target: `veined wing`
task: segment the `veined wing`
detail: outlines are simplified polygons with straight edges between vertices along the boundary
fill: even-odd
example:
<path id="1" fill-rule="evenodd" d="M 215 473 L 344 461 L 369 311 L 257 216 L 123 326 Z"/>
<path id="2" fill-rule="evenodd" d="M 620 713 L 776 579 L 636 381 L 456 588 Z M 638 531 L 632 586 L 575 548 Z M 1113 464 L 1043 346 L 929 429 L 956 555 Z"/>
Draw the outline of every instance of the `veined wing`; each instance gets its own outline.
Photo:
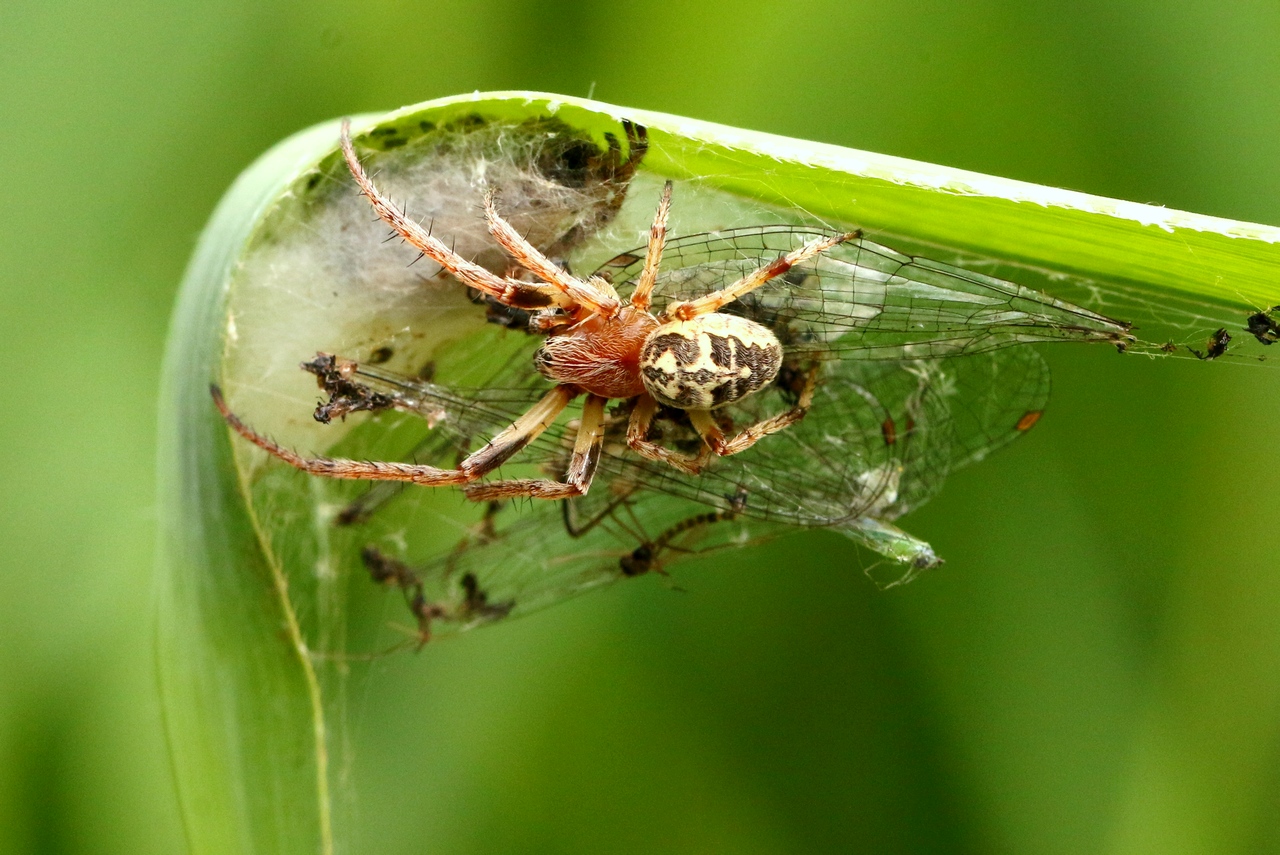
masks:
<path id="1" fill-rule="evenodd" d="M 758 541 L 797 526 L 831 527 L 896 562 L 867 572 L 882 585 L 898 584 L 938 561 L 929 545 L 897 529 L 889 522 L 933 497 L 953 469 L 977 460 L 1029 429 L 1040 416 L 1049 395 L 1048 367 L 1025 342 L 1067 340 L 1125 342 L 1127 326 L 1014 284 L 899 253 L 865 240 L 804 266 L 727 308 L 774 328 L 789 352 L 788 369 L 801 370 L 817 358 L 823 367 L 808 418 L 735 457 L 716 459 L 696 477 L 633 455 L 625 446 L 626 405 L 613 408 L 597 478 L 588 496 L 562 503 L 534 503 L 518 516 L 498 512 L 484 537 L 465 537 L 452 551 L 416 570 L 441 598 L 443 619 L 460 627 L 534 609 L 638 572 L 667 567 L 685 557 Z M 511 423 L 545 391 L 526 358 L 536 338 L 513 348 L 504 364 L 486 377 L 467 372 L 475 387 L 450 387 L 373 368 L 363 370 L 361 379 L 395 396 L 399 405 L 433 425 L 409 457 L 447 468 Z M 670 242 L 658 288 L 662 300 L 691 298 L 715 290 L 818 234 L 778 226 L 683 238 Z M 535 465 L 552 478 L 563 475 L 572 447 L 573 423 L 556 424 L 512 462 Z M 787 383 L 781 382 L 724 410 L 735 426 L 745 425 L 789 407 Z M 678 412 L 657 419 L 664 445 L 693 451 L 702 441 Z M 351 508 L 359 514 L 396 495 L 398 485 L 378 484 Z M 620 256 L 611 267 L 625 283 L 636 261 Z M 460 366 L 473 360 L 454 353 Z"/>
<path id="2" fill-rule="evenodd" d="M 945 400 L 932 392 L 934 376 L 926 371 L 908 371 L 893 363 L 866 363 L 861 375 L 823 378 L 812 415 L 825 412 L 799 435 L 786 430 L 742 455 L 714 460 L 709 471 L 694 477 L 633 455 L 625 446 L 625 417 L 612 420 L 597 475 L 587 496 L 567 502 L 533 502 L 518 515 L 499 510 L 489 520 L 483 535 L 465 535 L 454 549 L 411 570 L 437 606 L 441 629 L 466 627 L 533 610 L 631 575 L 666 568 L 689 556 L 754 543 L 798 526 L 835 526 L 881 552 L 919 543 L 873 518 L 897 515 L 900 485 L 911 483 L 917 497 L 940 486 L 946 472 L 931 469 L 947 455 L 935 443 L 946 438 Z M 358 378 L 396 396 L 398 407 L 421 415 L 433 426 L 411 457 L 444 467 L 504 427 L 538 397 L 537 389 L 453 390 L 415 378 L 399 377 L 376 367 L 362 370 Z M 525 449 L 513 463 L 536 463 L 547 475 L 561 476 L 568 462 L 573 434 L 571 423 L 560 423 Z M 670 420 L 660 423 L 668 443 L 701 443 L 691 426 Z M 367 495 L 392 496 L 377 487 Z M 752 455 L 771 444 L 772 453 Z M 756 396 L 782 397 L 773 391 Z"/>
<path id="3" fill-rule="evenodd" d="M 880 586 L 898 585 L 939 562 L 931 547 L 888 522 L 926 501 L 942 487 L 948 472 L 1011 440 L 1026 428 L 1027 413 L 1040 411 L 1048 394 L 1047 370 L 1035 350 L 1023 347 L 943 360 L 908 362 L 827 362 L 809 418 L 736 457 L 717 459 L 704 474 L 692 477 L 632 455 L 624 446 L 624 414 L 615 414 L 594 486 L 587 496 L 567 502 L 534 502 L 517 516 L 498 511 L 484 537 L 466 536 L 449 552 L 412 570 L 440 607 L 441 628 L 462 628 L 537 609 L 640 572 L 664 570 L 689 557 L 759 542 L 800 526 L 826 526 L 893 560 L 865 569 Z M 363 369 L 362 378 L 398 396 L 401 405 L 433 425 L 410 457 L 448 467 L 510 423 L 543 393 L 535 386 L 454 389 L 374 368 Z M 521 453 L 553 478 L 561 475 L 568 462 L 573 426 L 562 422 Z M 781 386 L 745 400 L 733 419 L 753 419 L 785 403 Z M 398 494 L 392 484 L 378 484 L 353 506 L 365 511 Z M 700 443 L 690 426 L 670 421 L 663 425 L 670 443 Z M 511 363 L 492 380 L 523 380 L 528 374 Z"/>
<path id="4" fill-rule="evenodd" d="M 1012 354 L 1024 351 L 1039 365 L 1034 352 L 1018 349 L 934 363 L 850 363 L 861 372 L 824 379 L 813 415 L 827 414 L 771 438 L 773 451 L 747 463 L 731 458 L 714 461 L 718 468 L 696 479 L 629 455 L 620 448 L 622 422 L 613 423 L 610 446 L 590 494 L 567 503 L 536 502 L 516 516 L 499 511 L 482 537 L 465 537 L 456 548 L 413 569 L 439 600 L 441 620 L 461 628 L 543 607 L 598 586 L 651 570 L 664 570 L 689 557 L 760 542 L 801 525 L 827 525 L 898 563 L 866 568 L 879 585 L 898 584 L 938 561 L 929 546 L 885 522 L 926 500 L 939 489 L 958 452 L 966 459 L 974 442 L 958 442 L 950 407 L 968 377 L 998 378 Z M 474 444 L 473 437 L 496 433 L 537 396 L 526 390 L 448 390 L 420 381 L 403 381 L 419 410 L 436 424 L 415 457 L 446 465 Z M 525 452 L 550 474 L 559 475 L 568 461 L 569 425 L 558 425 Z M 1009 418 L 997 408 L 985 406 L 967 419 L 1001 440 L 1016 434 L 1016 428 L 996 432 Z M 938 367 L 971 364 L 964 375 L 940 373 Z M 684 441 L 678 425 L 670 424 L 673 441 Z M 384 388 L 394 388 L 392 377 L 383 377 Z M 787 514 L 800 501 L 802 511 Z"/>
<path id="5" fill-rule="evenodd" d="M 867 493 L 867 480 L 889 471 L 899 450 L 876 444 L 876 436 L 933 432 L 919 466 L 904 468 L 895 505 L 902 513 L 928 499 L 949 470 L 985 456 L 1034 424 L 1048 397 L 1048 372 L 1038 354 L 1017 344 L 1033 341 L 1083 340 L 1121 343 L 1127 339 L 1127 325 L 1015 284 L 899 252 L 861 238 L 804 264 L 726 308 L 772 327 L 795 361 L 818 359 L 826 363 L 816 403 L 805 421 L 739 456 L 718 460 L 696 479 L 628 454 L 615 440 L 606 450 L 606 473 L 723 509 L 747 493 L 752 514 L 803 525 L 836 525 L 884 502 Z M 712 291 L 822 233 L 792 226 L 768 226 L 686 236 L 668 241 L 658 285 L 659 300 L 686 299 Z M 526 356 L 517 350 L 499 371 L 468 391 L 390 378 L 401 394 L 419 402 L 425 415 L 444 407 L 458 436 L 430 436 L 414 458 L 446 467 L 457 461 L 432 456 L 432 448 L 449 449 L 454 442 L 483 440 L 508 424 L 541 393 Z M 744 425 L 786 408 L 787 403 L 775 388 L 725 409 L 735 425 Z M 910 374 L 931 390 L 919 399 L 945 398 L 924 420 L 906 411 L 907 393 L 885 386 Z M 603 268 L 626 287 L 642 265 L 641 251 L 619 255 Z M 666 441 L 698 448 L 700 440 L 682 424 L 665 425 Z M 551 431 L 542 444 L 544 467 L 550 450 L 566 448 L 562 429 Z M 898 414 L 885 404 L 869 425 L 878 405 L 897 399 Z M 394 488 L 378 487 L 370 502 Z"/>
<path id="6" fill-rule="evenodd" d="M 823 358 L 924 359 L 976 353 L 1022 343 L 1057 341 L 1098 341 L 1123 346 L 1130 340 L 1129 325 L 1014 283 L 921 257 L 907 255 L 863 237 L 849 241 L 808 262 L 803 263 L 723 310 L 753 318 L 774 330 L 787 349 Z M 818 229 L 781 225 L 732 229 L 671 239 L 666 245 L 655 292 L 658 309 L 667 301 L 688 299 L 714 291 L 815 238 L 829 234 Z M 609 274 L 624 294 L 633 285 L 643 263 L 642 249 L 615 256 L 597 272 Z"/>
<path id="7" fill-rule="evenodd" d="M 603 453 L 591 494 L 615 494 L 643 489 L 688 499 L 708 507 L 738 510 L 748 517 L 811 526 L 831 525 L 875 511 L 895 494 L 902 450 L 923 448 L 923 437 L 945 414 L 945 403 L 929 391 L 930 379 L 892 364 L 852 364 L 821 378 L 809 418 L 740 455 L 714 459 L 702 474 L 690 475 L 634 454 L 624 445 L 628 410 L 624 404 L 611 409 Z M 457 390 L 372 367 L 359 369 L 358 379 L 393 397 L 397 408 L 420 414 L 432 428 L 409 456 L 418 462 L 447 467 L 507 426 L 536 400 L 542 390 L 501 388 Z M 507 468 L 536 464 L 543 474 L 559 478 L 567 466 L 572 446 L 574 422 L 558 422 L 510 462 Z M 785 390 L 777 386 L 726 409 L 734 424 L 743 426 L 787 407 Z M 679 411 L 664 411 L 654 423 L 666 446 L 693 452 L 701 439 Z"/>

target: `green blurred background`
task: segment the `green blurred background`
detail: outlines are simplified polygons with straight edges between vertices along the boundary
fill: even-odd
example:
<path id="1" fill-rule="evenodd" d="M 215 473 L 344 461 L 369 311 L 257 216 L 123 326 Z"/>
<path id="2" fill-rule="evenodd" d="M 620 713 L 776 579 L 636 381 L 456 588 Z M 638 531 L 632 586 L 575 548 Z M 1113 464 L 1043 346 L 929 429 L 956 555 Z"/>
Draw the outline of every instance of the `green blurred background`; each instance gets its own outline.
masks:
<path id="1" fill-rule="evenodd" d="M 351 852 L 1280 852 L 1280 574 L 1276 566 L 1275 424 L 1280 423 L 1280 372 L 1049 347 L 1056 388 L 1047 419 L 1013 448 L 952 478 L 941 498 L 905 522 L 949 560 L 945 568 L 903 589 L 880 594 L 857 571 L 866 558 L 841 539 L 816 533 L 680 569 L 681 596 L 649 578 L 382 663 L 352 697 L 357 805 Z M 8 176 L 0 186 L 0 342 L 6 367 L 0 572 L 0 852 L 182 852 L 151 664 L 154 402 L 168 311 L 188 253 L 219 195 L 250 160 L 280 138 L 321 119 L 477 89 L 528 88 L 573 94 L 1238 219 L 1280 224 L 1280 4 L 1267 2 L 900 3 L 625 2 L 586 7 L 564 2 L 43 3 L 0 4 L 0 106 Z"/>

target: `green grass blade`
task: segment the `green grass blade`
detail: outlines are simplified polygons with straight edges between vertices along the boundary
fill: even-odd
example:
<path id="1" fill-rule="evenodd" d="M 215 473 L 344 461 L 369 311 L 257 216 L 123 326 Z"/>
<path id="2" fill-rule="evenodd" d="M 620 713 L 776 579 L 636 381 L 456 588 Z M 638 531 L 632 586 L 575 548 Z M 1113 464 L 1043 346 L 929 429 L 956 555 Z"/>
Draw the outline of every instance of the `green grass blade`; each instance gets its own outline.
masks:
<path id="1" fill-rule="evenodd" d="M 263 210 L 287 184 L 298 168 L 332 146 L 336 125 L 295 136 L 259 160 L 236 181 L 207 226 L 185 279 L 173 320 L 164 371 L 161 412 L 157 657 L 164 713 L 188 840 L 194 853 L 331 852 L 324 729 L 315 677 L 306 655 L 278 565 L 262 546 L 236 470 L 224 425 L 209 405 L 208 384 L 218 374 L 225 326 L 225 300 L 230 271 Z"/>

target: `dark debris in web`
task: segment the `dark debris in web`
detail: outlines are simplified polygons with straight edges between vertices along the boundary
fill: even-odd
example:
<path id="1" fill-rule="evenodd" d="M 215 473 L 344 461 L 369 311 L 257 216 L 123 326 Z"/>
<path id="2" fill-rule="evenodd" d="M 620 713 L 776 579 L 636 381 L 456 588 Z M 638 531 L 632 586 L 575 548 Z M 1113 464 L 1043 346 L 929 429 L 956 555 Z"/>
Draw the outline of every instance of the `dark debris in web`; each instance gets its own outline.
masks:
<path id="1" fill-rule="evenodd" d="M 1280 340 L 1280 324 L 1274 316 L 1275 312 L 1280 311 L 1280 306 L 1274 306 L 1269 309 L 1256 312 L 1247 317 L 1245 331 L 1254 336 L 1257 341 L 1266 346 Z"/>

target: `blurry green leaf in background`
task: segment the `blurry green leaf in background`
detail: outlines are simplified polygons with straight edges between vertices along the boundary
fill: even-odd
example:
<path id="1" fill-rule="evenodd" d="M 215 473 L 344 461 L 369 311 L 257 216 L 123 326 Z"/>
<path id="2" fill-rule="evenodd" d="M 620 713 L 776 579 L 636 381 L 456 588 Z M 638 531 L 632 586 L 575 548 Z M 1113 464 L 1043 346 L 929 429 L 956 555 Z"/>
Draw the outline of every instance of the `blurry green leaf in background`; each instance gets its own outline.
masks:
<path id="1" fill-rule="evenodd" d="M 684 597 L 655 586 L 625 586 L 539 616 L 378 664 L 347 726 L 361 789 L 355 815 L 360 851 L 1275 851 L 1280 710 L 1280 584 L 1272 571 L 1278 503 L 1267 475 L 1278 410 L 1274 372 L 1049 350 L 1056 381 L 1049 416 L 1023 443 L 950 481 L 941 498 L 909 521 L 950 560 L 944 572 L 886 596 L 855 573 L 852 547 L 820 533 L 683 574 Z M 149 646 L 154 388 L 170 299 L 195 235 L 221 191 L 252 157 L 292 131 L 324 118 L 474 89 L 529 88 L 595 95 L 610 101 L 1243 220 L 1279 223 L 1280 13 L 1273 5 L 1150 4 L 807 7 L 802 17 L 763 6 L 475 4 L 313 6 L 303 21 L 287 6 L 9 4 L 0 10 L 0 97 L 12 167 L 4 186 L 0 336 L 12 373 L 1 480 L 8 489 L 0 631 L 0 851 L 174 851 L 182 847 L 158 719 Z"/>

